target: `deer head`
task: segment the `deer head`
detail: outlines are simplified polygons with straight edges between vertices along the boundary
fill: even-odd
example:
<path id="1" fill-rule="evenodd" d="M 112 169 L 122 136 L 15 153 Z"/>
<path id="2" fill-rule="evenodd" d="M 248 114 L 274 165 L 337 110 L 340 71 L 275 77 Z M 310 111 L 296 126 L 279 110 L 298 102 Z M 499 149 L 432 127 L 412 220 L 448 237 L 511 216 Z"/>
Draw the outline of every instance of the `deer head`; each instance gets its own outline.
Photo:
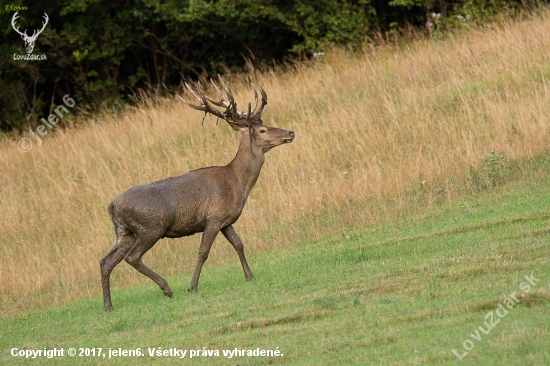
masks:
<path id="1" fill-rule="evenodd" d="M 13 15 L 11 24 L 13 28 L 17 33 L 21 35 L 25 43 L 25 47 L 28 54 L 32 53 L 34 48 L 35 42 L 38 36 L 45 28 L 47 24 L 49 19 L 47 14 L 44 15 L 45 21 L 41 30 L 34 30 L 32 36 L 29 36 L 26 34 L 27 30 L 23 32 L 19 32 L 19 25 L 16 29 L 16 20 L 18 17 L 18 10 Z"/>
<path id="2" fill-rule="evenodd" d="M 267 126 L 263 124 L 262 117 L 267 109 L 268 100 L 267 95 L 263 88 L 259 87 L 261 95 L 261 104 L 257 108 L 258 100 L 258 93 L 253 85 L 255 99 L 253 104 L 249 103 L 247 112 L 241 112 L 237 110 L 237 104 L 234 99 L 230 89 L 220 76 L 218 76 L 221 83 L 225 91 L 225 96 L 221 91 L 217 84 L 211 79 L 212 85 L 220 97 L 219 101 L 207 96 L 203 91 L 199 81 L 195 92 L 186 82 L 185 85 L 191 94 L 199 101 L 200 105 L 195 105 L 191 104 L 178 95 L 181 100 L 190 107 L 195 109 L 215 116 L 226 121 L 235 131 L 248 132 L 250 137 L 251 147 L 256 147 L 261 149 L 263 153 L 267 152 L 274 147 L 282 144 L 292 142 L 295 136 L 294 132 L 277 128 Z M 223 112 L 215 108 L 214 106 L 225 108 Z"/>

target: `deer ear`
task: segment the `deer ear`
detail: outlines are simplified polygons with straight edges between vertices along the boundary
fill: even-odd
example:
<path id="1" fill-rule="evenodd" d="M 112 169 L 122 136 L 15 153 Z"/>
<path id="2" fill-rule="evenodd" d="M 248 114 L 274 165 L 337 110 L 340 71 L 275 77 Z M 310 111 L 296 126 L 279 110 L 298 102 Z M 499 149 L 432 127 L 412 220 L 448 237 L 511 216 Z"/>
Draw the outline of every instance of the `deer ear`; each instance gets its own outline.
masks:
<path id="1" fill-rule="evenodd" d="M 239 131 L 242 132 L 246 131 L 249 129 L 247 125 L 237 122 L 228 122 L 232 129 L 239 132 Z"/>

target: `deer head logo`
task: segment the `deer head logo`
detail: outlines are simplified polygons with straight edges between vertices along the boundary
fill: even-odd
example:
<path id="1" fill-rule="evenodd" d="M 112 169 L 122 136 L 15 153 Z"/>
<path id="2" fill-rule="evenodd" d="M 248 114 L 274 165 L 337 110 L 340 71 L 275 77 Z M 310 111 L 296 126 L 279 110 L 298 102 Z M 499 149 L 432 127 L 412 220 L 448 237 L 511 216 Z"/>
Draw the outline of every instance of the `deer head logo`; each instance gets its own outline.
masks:
<path id="1" fill-rule="evenodd" d="M 19 25 L 16 29 L 16 20 L 18 17 L 18 10 L 13 15 L 11 24 L 13 28 L 17 33 L 21 35 L 25 43 L 25 47 L 28 54 L 32 53 L 34 48 L 35 42 L 38 36 L 45 28 L 47 24 L 49 19 L 47 14 L 45 13 L 44 17 L 45 21 L 41 30 L 34 30 L 32 36 L 27 36 L 27 29 L 23 32 L 19 32 Z"/>

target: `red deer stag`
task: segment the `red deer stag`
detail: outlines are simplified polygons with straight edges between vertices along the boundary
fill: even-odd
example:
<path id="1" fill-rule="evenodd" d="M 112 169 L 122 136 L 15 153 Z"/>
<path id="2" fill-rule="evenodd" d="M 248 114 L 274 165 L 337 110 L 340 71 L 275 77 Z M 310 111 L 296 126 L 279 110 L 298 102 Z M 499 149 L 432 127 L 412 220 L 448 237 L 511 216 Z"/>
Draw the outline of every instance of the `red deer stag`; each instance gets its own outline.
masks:
<path id="1" fill-rule="evenodd" d="M 265 159 L 264 153 L 279 145 L 292 142 L 295 136 L 294 132 L 264 125 L 261 119 L 267 108 L 267 95 L 260 86 L 261 103 L 257 110 L 258 94 L 254 88 L 255 98 L 253 106 L 248 104 L 248 112 L 240 112 L 229 88 L 220 77 L 225 96 L 213 80 L 212 83 L 220 97 L 219 101 L 205 95 L 199 82 L 197 92 L 185 85 L 194 97 L 199 101 L 200 105 L 193 105 L 178 96 L 187 105 L 206 114 L 211 114 L 228 122 L 232 129 L 242 133 L 239 149 L 234 159 L 227 166 L 213 166 L 192 171 L 186 174 L 134 187 L 120 194 L 110 203 L 108 210 L 116 231 L 116 241 L 114 246 L 100 262 L 102 284 L 105 310 L 112 310 L 110 291 L 110 275 L 114 267 L 123 259 L 140 272 L 158 284 L 166 296 L 172 297 L 172 292 L 165 279 L 143 264 L 142 257 L 158 240 L 165 237 L 172 238 L 187 236 L 202 232 L 197 264 L 188 291 L 196 291 L 202 267 L 208 256 L 214 239 L 220 231 L 233 246 L 239 257 L 246 279 L 251 279 L 253 276 L 246 259 L 243 245 L 233 226 L 241 214 L 250 192 L 258 178 Z M 226 108 L 223 112 L 215 107 Z"/>

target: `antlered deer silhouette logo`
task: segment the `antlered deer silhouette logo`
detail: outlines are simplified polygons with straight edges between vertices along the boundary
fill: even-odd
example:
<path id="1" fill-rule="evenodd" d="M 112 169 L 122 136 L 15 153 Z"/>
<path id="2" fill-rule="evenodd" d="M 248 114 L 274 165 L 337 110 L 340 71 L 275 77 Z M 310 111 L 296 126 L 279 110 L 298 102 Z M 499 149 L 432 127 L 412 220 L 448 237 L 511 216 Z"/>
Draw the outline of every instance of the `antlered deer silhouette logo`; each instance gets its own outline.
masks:
<path id="1" fill-rule="evenodd" d="M 18 17 L 18 11 L 16 11 L 12 18 L 12 26 L 15 31 L 20 34 L 23 39 L 25 43 L 25 47 L 28 54 L 32 53 L 34 48 L 35 42 L 37 38 L 45 28 L 48 23 L 49 18 L 47 14 L 44 13 L 45 22 L 43 22 L 43 26 L 41 30 L 34 30 L 32 36 L 27 36 L 27 29 L 23 32 L 19 32 L 19 25 L 16 29 L 16 21 Z"/>

